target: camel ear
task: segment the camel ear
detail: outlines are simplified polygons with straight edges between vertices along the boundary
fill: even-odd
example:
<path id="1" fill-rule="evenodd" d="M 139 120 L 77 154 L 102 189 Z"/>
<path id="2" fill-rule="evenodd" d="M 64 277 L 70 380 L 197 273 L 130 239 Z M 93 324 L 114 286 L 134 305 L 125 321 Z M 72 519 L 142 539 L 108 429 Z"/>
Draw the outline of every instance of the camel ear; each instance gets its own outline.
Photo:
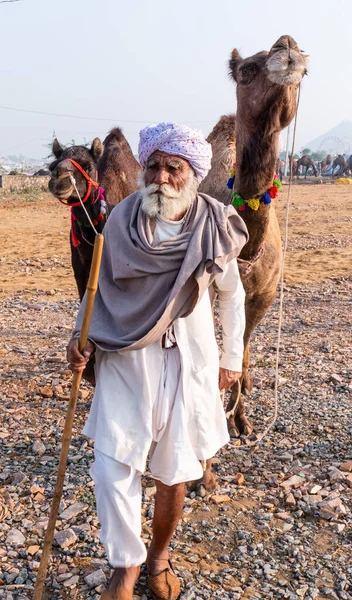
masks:
<path id="1" fill-rule="evenodd" d="M 54 156 L 58 159 L 62 154 L 64 150 L 64 149 L 60 144 L 57 138 L 55 138 L 52 145 L 52 152 Z"/>
<path id="2" fill-rule="evenodd" d="M 232 50 L 231 56 L 229 62 L 229 68 L 230 74 L 235 81 L 237 81 L 236 76 L 237 78 L 237 68 L 239 64 L 242 60 L 242 58 L 239 53 L 237 49 L 236 48 Z"/>
<path id="3" fill-rule="evenodd" d="M 90 148 L 90 152 L 96 163 L 99 160 L 103 153 L 103 145 L 100 139 L 99 138 L 95 138 L 92 143 L 91 150 Z"/>

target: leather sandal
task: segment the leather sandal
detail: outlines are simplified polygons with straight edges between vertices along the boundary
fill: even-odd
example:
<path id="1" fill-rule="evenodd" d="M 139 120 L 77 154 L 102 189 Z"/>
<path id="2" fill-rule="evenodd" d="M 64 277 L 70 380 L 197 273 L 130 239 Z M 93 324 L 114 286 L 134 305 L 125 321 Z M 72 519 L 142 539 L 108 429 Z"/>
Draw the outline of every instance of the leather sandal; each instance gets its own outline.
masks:
<path id="1" fill-rule="evenodd" d="M 155 600 L 176 600 L 180 593 L 180 582 L 174 571 L 171 561 L 169 559 L 169 566 L 156 575 L 148 574 L 148 586 Z"/>

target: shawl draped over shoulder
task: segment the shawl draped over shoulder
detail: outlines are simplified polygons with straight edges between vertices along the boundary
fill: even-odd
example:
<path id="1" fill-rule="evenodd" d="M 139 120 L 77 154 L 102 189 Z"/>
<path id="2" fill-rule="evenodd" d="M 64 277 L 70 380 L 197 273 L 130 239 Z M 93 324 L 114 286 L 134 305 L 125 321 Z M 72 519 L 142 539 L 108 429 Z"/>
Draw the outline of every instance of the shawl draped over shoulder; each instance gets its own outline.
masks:
<path id="1" fill-rule="evenodd" d="M 205 292 L 213 282 L 216 274 L 222 271 L 227 262 L 238 256 L 248 237 L 247 229 L 243 221 L 232 206 L 226 206 L 205 194 L 199 193 L 188 211 L 181 233 L 153 247 L 153 232 L 156 222 L 146 215 L 141 208 L 142 196 L 140 192 L 135 192 L 124 200 L 113 209 L 104 229 L 105 241 L 97 291 L 89 334 L 89 338 L 103 351 L 124 351 L 141 349 L 152 344 L 162 337 L 176 319 L 189 315 Z M 74 335 L 78 336 L 82 321 L 85 303 L 84 297 L 78 314 Z"/>

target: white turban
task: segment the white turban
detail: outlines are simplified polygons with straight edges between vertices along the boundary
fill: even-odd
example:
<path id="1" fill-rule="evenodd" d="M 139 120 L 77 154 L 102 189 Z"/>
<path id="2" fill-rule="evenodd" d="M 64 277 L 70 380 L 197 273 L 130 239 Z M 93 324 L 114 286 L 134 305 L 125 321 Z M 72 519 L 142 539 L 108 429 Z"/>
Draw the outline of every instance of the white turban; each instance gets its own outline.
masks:
<path id="1" fill-rule="evenodd" d="M 189 162 L 193 169 L 199 182 L 206 176 L 211 166 L 212 151 L 211 146 L 205 139 L 201 131 L 173 123 L 163 123 L 153 126 L 148 126 L 140 131 L 140 139 L 138 149 L 140 164 L 144 169 L 150 155 L 157 150 L 182 157 Z"/>

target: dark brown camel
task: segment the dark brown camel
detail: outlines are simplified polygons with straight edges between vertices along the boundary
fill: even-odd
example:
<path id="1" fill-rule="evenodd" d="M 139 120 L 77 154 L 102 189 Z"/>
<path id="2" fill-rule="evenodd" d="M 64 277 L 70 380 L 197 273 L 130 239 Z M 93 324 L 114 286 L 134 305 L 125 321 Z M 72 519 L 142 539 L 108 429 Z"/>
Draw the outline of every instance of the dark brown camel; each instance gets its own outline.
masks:
<path id="1" fill-rule="evenodd" d="M 326 171 L 333 161 L 333 156 L 332 154 L 328 154 L 325 159 L 322 160 L 320 164 L 320 169 L 322 175 L 325 171 Z"/>
<path id="2" fill-rule="evenodd" d="M 299 171 L 301 166 L 302 168 L 302 175 L 304 171 L 304 173 L 305 179 L 307 176 L 308 171 L 311 167 L 316 177 L 318 176 L 318 172 L 314 162 L 311 158 L 305 155 L 298 159 L 296 165 L 296 170 L 295 175 L 296 173 L 297 178 L 299 178 Z"/>
<path id="3" fill-rule="evenodd" d="M 53 153 L 56 159 L 50 166 L 51 178 L 49 182 L 49 189 L 54 196 L 71 206 L 72 218 L 70 238 L 71 248 L 71 260 L 80 300 L 82 300 L 87 284 L 91 262 L 94 239 L 95 234 L 91 227 L 83 209 L 80 205 L 76 206 L 78 199 L 70 178 L 70 174 L 74 176 L 82 200 L 87 193 L 87 181 L 82 174 L 70 161 L 71 158 L 80 165 L 88 175 L 104 189 L 108 212 L 125 197 L 135 191 L 137 187 L 137 178 L 140 167 L 134 157 L 130 146 L 119 128 L 113 128 L 104 141 L 104 149 L 99 139 L 95 137 L 90 150 L 83 146 L 74 146 L 63 149 L 56 138 L 53 143 Z M 101 232 L 106 220 L 106 214 L 101 213 L 102 202 L 97 189 L 93 187 L 85 204 L 86 208 L 98 232 Z"/>
<path id="4" fill-rule="evenodd" d="M 229 65 L 231 76 L 237 84 L 237 115 L 223 116 L 208 137 L 213 149 L 212 168 L 201 186 L 201 191 L 209 194 L 226 204 L 231 203 L 231 192 L 225 186 L 232 165 L 236 160 L 236 189 L 244 200 L 261 197 L 272 185 L 278 151 L 278 140 L 280 131 L 289 125 L 295 114 L 297 88 L 306 72 L 307 57 L 302 54 L 294 40 L 288 36 L 282 36 L 273 46 L 269 52 L 262 52 L 243 60 L 237 50 L 233 50 Z M 250 359 L 250 338 L 257 325 L 263 318 L 275 298 L 281 265 L 281 238 L 274 203 L 266 205 L 261 203 L 257 212 L 248 207 L 239 213 L 245 221 L 249 232 L 249 240 L 240 254 L 239 266 L 242 280 L 246 293 L 246 328 L 244 338 L 245 347 L 243 365 L 242 390 L 246 392 L 251 391 L 251 383 L 248 371 Z M 229 420 L 229 429 L 234 434 L 248 434 L 253 430 L 245 414 L 244 404 L 241 396 L 235 416 Z M 209 467 L 209 460 L 203 483 L 208 490 L 214 489 L 215 482 Z M 227 410 L 232 408 L 237 397 L 238 387 L 235 383 Z"/>
<path id="5" fill-rule="evenodd" d="M 347 165 L 345 157 L 343 155 L 339 154 L 334 160 L 332 166 L 332 178 L 334 178 L 335 174 L 337 177 L 341 177 L 346 169 Z M 339 166 L 339 170 L 335 173 L 335 171 Z"/>

